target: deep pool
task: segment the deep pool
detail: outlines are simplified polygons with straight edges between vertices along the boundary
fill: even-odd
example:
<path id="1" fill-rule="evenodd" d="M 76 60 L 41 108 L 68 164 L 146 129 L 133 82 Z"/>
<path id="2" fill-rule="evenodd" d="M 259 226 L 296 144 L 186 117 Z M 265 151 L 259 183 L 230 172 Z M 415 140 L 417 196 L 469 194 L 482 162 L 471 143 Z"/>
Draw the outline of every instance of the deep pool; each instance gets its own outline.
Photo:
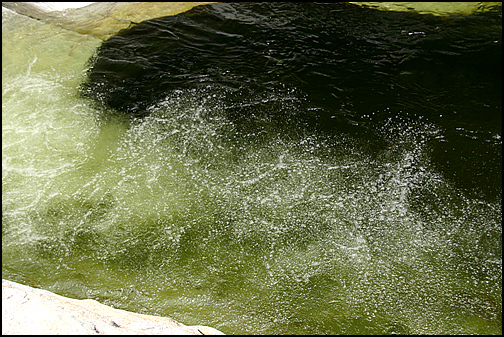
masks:
<path id="1" fill-rule="evenodd" d="M 282 3 L 220 4 L 199 6 L 179 15 L 145 21 L 105 42 L 2 10 L 2 277 L 74 298 L 92 298 L 108 305 L 145 314 L 169 316 L 187 325 L 209 325 L 229 334 L 500 334 L 502 330 L 502 59 L 502 7 L 468 16 L 437 17 L 413 13 L 385 12 L 344 4 Z"/>

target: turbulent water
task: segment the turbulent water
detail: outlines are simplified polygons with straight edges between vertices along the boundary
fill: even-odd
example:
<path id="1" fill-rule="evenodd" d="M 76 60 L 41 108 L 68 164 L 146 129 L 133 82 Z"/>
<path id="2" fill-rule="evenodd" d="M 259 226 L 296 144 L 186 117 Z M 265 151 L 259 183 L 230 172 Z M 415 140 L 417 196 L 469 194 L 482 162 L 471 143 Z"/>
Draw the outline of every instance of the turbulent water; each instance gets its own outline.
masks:
<path id="1" fill-rule="evenodd" d="M 188 325 L 208 325 L 230 334 L 454 334 L 500 334 L 502 330 L 502 217 L 501 64 L 502 52 L 501 7 L 474 15 L 442 18 L 411 13 L 382 12 L 346 4 L 278 3 L 202 5 L 177 16 L 146 21 L 104 42 L 5 11 L 2 15 L 2 234 L 2 277 L 76 298 L 92 298 L 114 307 L 142 313 L 169 316 Z"/>

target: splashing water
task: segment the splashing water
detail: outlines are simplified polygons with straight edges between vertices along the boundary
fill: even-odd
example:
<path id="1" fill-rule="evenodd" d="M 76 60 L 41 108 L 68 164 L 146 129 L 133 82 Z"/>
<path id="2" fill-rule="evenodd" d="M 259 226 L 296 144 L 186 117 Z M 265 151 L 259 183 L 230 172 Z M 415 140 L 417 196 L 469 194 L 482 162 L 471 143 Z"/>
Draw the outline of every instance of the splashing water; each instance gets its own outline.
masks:
<path id="1" fill-rule="evenodd" d="M 358 131 L 322 132 L 298 115 L 315 110 L 309 96 L 290 86 L 272 85 L 272 89 L 230 100 L 236 88 L 210 85 L 170 90 L 147 107 L 149 114 L 141 119 L 130 119 L 77 94 L 84 65 L 99 42 L 9 13 L 3 13 L 3 62 L 2 191 L 3 277 L 78 298 L 93 298 L 112 306 L 143 313 L 169 316 L 184 323 L 209 325 L 228 333 L 293 334 L 369 334 L 402 333 L 407 334 L 500 333 L 502 305 L 501 199 L 477 197 L 458 183 L 437 162 L 436 154 L 447 133 L 445 124 L 433 118 L 376 109 L 377 121 L 372 123 L 353 110 L 340 118 L 356 120 Z M 480 130 L 481 141 L 500 148 L 500 135 Z M 26 40 L 21 53 L 18 30 Z M 54 69 L 55 57 L 61 68 Z"/>

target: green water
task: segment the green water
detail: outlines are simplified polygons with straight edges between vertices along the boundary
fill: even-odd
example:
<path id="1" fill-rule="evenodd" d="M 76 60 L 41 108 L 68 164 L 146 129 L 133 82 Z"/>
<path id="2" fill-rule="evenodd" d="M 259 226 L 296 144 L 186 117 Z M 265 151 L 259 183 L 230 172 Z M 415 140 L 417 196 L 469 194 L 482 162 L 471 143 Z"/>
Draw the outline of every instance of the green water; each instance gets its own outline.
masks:
<path id="1" fill-rule="evenodd" d="M 432 143 L 446 134 L 442 123 L 396 115 L 374 128 L 380 139 L 366 139 L 347 133 L 332 135 L 310 132 L 308 128 L 279 129 L 278 121 L 269 120 L 268 108 L 287 116 L 306 107 L 306 99 L 293 91 L 283 90 L 261 93 L 243 106 L 264 103 L 264 113 L 258 115 L 259 133 L 249 133 L 228 119 L 222 88 L 181 89 L 172 93 L 143 120 L 130 121 L 79 95 L 77 87 L 84 80 L 86 63 L 101 41 L 5 11 L 2 18 L 2 277 L 74 298 L 92 298 L 114 307 L 145 314 L 169 316 L 187 325 L 209 325 L 228 334 L 501 334 L 502 276 L 501 195 L 484 199 L 456 182 L 432 160 L 439 148 Z M 494 142 L 499 145 L 500 134 L 493 134 Z"/>

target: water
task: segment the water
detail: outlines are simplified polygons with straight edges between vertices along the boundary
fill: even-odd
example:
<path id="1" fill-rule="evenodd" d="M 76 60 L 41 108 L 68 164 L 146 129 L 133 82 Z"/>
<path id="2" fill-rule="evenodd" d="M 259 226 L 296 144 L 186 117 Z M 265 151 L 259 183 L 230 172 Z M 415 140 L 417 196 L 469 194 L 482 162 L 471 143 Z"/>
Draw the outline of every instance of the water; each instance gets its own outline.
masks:
<path id="1" fill-rule="evenodd" d="M 176 17 L 152 20 L 105 42 L 3 11 L 2 207 L 3 277 L 75 298 L 92 298 L 112 306 L 141 313 L 168 316 L 186 324 L 210 325 L 226 333 L 265 334 L 405 334 L 501 333 L 502 292 L 501 125 L 501 8 L 468 17 L 437 18 L 410 13 L 381 12 L 342 4 L 217 4 L 199 7 Z M 126 65 L 106 68 L 115 62 Z"/>

